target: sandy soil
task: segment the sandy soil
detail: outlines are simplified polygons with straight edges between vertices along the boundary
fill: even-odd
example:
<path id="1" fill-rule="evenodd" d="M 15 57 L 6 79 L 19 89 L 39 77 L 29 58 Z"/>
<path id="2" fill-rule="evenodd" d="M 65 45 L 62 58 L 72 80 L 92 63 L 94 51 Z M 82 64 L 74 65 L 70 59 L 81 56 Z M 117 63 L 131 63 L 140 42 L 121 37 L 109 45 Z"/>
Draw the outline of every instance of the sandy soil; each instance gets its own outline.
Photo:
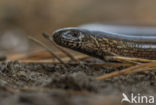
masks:
<path id="1" fill-rule="evenodd" d="M 145 95 L 156 95 L 156 72 L 151 72 L 137 73 L 129 75 L 121 76 L 110 79 L 99 81 L 95 80 L 95 77 L 100 75 L 124 68 L 125 67 L 119 67 L 117 68 L 101 66 L 99 67 L 91 64 L 94 63 L 102 64 L 105 62 L 95 59 L 91 59 L 83 61 L 79 64 L 70 64 L 68 68 L 61 64 L 21 64 L 17 62 L 9 62 L 1 64 L 0 65 L 0 105 L 105 105 L 103 104 L 111 105 L 115 105 L 113 104 L 119 105 L 121 104 L 122 94 L 123 92 L 128 95 L 132 94 L 130 93 Z M 126 101 L 124 104 L 127 105 Z M 86 64 L 83 63 L 88 63 Z"/>

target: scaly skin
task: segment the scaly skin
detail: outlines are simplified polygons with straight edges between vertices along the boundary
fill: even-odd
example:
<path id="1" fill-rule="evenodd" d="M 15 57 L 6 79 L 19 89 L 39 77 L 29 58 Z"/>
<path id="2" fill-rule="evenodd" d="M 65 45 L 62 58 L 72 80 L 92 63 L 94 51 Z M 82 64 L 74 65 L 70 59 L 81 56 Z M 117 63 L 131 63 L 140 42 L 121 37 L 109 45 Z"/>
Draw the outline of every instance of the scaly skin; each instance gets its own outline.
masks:
<path id="1" fill-rule="evenodd" d="M 53 38 L 56 43 L 64 47 L 66 47 L 86 54 L 92 56 L 97 57 L 104 60 L 105 58 L 105 56 L 112 56 L 116 55 L 128 57 L 144 58 L 147 59 L 156 60 L 156 35 L 147 35 L 149 36 L 144 35 L 138 36 L 140 35 L 130 35 L 122 34 L 112 33 L 101 31 L 92 30 L 83 28 L 78 28 L 80 27 L 74 28 L 75 27 L 71 28 L 65 28 L 58 30 L 53 34 Z"/>

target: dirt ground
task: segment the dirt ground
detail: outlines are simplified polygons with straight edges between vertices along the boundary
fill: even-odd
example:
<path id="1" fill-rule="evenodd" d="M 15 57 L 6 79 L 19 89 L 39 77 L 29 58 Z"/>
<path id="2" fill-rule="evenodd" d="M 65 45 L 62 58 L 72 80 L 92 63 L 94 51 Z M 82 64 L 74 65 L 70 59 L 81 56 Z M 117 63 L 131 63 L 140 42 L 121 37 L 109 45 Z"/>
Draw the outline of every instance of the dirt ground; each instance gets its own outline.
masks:
<path id="1" fill-rule="evenodd" d="M 112 68 L 114 67 L 98 66 L 92 65 L 92 63 L 103 64 L 105 62 L 95 59 L 82 60 L 80 64 L 70 64 L 68 68 L 61 64 L 21 64 L 16 61 L 12 61 L 5 63 L 0 64 L 0 105 L 115 105 L 113 104 L 119 105 L 121 104 L 122 94 L 123 93 L 130 95 L 131 93 L 145 95 L 149 96 L 153 95 L 156 96 L 156 72 L 149 72 L 149 71 L 142 73 L 135 73 L 130 75 L 126 75 L 100 81 L 98 81 L 94 78 L 103 74 L 113 72 L 111 71 L 120 70 L 125 67 Z M 130 104 L 125 102 L 125 105 Z"/>

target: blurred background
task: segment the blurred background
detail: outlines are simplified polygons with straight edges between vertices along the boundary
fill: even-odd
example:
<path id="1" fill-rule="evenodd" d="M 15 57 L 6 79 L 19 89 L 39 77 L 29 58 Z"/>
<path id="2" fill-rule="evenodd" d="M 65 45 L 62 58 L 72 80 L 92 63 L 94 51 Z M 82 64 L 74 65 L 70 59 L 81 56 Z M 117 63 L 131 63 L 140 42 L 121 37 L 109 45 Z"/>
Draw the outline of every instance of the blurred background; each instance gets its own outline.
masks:
<path id="1" fill-rule="evenodd" d="M 146 25 L 156 25 L 156 11 L 155 13 L 156 7 L 155 8 L 156 0 L 0 0 L 0 55 L 7 54 L 20 53 L 33 51 L 38 48 L 30 42 L 26 37 L 29 36 L 33 36 L 37 39 L 42 41 L 48 45 L 52 46 L 47 40 L 43 38 L 41 34 L 45 32 L 52 34 L 53 31 L 59 28 L 76 26 L 89 23 L 100 22 L 110 24 L 123 24 Z"/>

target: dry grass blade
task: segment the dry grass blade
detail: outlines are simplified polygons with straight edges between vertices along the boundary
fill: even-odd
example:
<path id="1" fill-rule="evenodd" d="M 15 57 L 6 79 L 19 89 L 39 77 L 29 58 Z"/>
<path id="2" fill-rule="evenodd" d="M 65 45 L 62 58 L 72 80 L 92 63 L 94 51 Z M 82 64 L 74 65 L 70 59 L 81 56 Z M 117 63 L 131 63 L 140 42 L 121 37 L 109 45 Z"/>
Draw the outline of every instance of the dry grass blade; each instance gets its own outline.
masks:
<path id="1" fill-rule="evenodd" d="M 134 66 L 132 64 L 128 63 L 113 63 L 109 62 L 111 63 L 98 64 L 92 64 L 93 66 L 98 67 L 111 67 L 115 68 L 123 66 L 121 67 L 127 67 Z"/>
<path id="2" fill-rule="evenodd" d="M 52 38 L 51 38 L 49 34 L 45 33 L 43 33 L 43 36 L 51 42 L 54 46 L 65 54 L 69 57 L 72 58 L 70 59 L 76 62 L 78 62 L 78 61 L 77 58 L 76 60 L 74 56 L 64 49 L 60 47 L 54 43 Z"/>
<path id="3" fill-rule="evenodd" d="M 18 60 L 19 63 L 24 64 L 59 64 L 61 63 L 57 60 L 46 59 L 42 60 L 44 59 L 40 60 L 39 59 L 35 60 L 29 59 L 26 59 L 22 60 Z M 83 59 L 86 59 L 90 56 L 79 55 L 75 57 L 77 58 L 75 59 L 81 59 L 79 60 Z M 69 57 L 65 57 L 61 59 L 63 62 L 68 62 L 70 60 Z M 80 63 L 75 63 L 78 64 Z"/>
<path id="4" fill-rule="evenodd" d="M 120 66 L 125 67 L 129 67 L 133 65 L 128 63 L 123 64 L 109 63 L 102 64 L 90 63 L 92 64 L 88 63 L 82 63 L 85 65 L 96 67 L 115 67 L 113 68 L 122 67 Z M 45 60 L 18 60 L 19 63 L 24 64 L 60 64 L 60 62 L 52 60 L 47 60 L 49 59 Z M 81 63 L 67 63 L 70 65 L 78 65 Z M 65 58 L 61 59 L 65 62 L 69 61 L 69 59 Z"/>
<path id="5" fill-rule="evenodd" d="M 156 72 L 156 68 L 144 68 L 146 69 L 142 69 L 135 71 L 137 72 L 141 72 L 146 73 L 146 71 L 152 72 Z"/>
<path id="6" fill-rule="evenodd" d="M 51 49 L 44 44 L 38 40 L 32 37 L 28 36 L 28 39 L 33 41 L 34 42 L 38 44 L 44 48 L 54 57 L 61 63 L 65 65 L 66 65 L 57 55 L 53 53 L 52 49 Z"/>
<path id="7" fill-rule="evenodd" d="M 102 80 L 111 78 L 117 76 L 125 74 L 127 74 L 138 71 L 142 69 L 147 69 L 152 67 L 156 67 L 156 62 L 151 62 L 149 63 L 141 64 L 127 68 L 120 71 L 113 72 L 109 74 L 103 75 L 96 78 L 98 80 Z"/>
<path id="8" fill-rule="evenodd" d="M 39 50 L 29 51 L 31 52 L 20 53 L 16 53 L 10 54 L 7 56 L 7 60 L 20 60 L 23 59 L 21 60 L 26 59 L 38 59 L 47 58 L 51 58 L 52 56 L 51 55 L 48 51 L 44 49 L 45 50 L 41 49 L 37 49 Z"/>
<path id="9" fill-rule="evenodd" d="M 156 61 L 156 60 L 151 60 L 139 58 L 132 58 L 128 57 L 116 56 L 107 56 L 106 59 L 109 60 L 123 61 L 137 64 L 140 63 L 147 63 Z"/>

